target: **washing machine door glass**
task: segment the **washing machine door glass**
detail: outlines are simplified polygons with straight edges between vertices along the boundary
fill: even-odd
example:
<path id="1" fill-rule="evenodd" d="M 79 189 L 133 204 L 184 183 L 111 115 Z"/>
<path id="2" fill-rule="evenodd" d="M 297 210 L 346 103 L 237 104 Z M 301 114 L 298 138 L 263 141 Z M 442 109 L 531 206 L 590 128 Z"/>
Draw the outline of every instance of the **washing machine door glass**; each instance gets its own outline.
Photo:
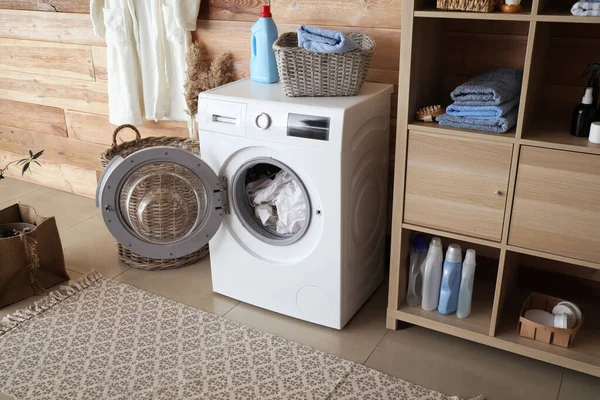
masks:
<path id="1" fill-rule="evenodd" d="M 104 171 L 100 179 L 96 198 L 98 207 L 102 209 L 103 217 L 112 235 L 124 246 L 136 254 L 157 259 L 171 259 L 185 256 L 202 248 L 217 231 L 223 218 L 227 203 L 225 181 L 219 179 L 209 166 L 198 157 L 186 151 L 171 147 L 154 147 L 138 151 L 124 158 L 119 156 L 113 158 Z"/>
<path id="2" fill-rule="evenodd" d="M 310 224 L 311 212 L 311 201 L 305 186 L 297 174 L 287 165 L 272 158 L 263 157 L 249 160 L 238 169 L 233 178 L 231 185 L 233 207 L 237 216 L 248 231 L 254 236 L 262 241 L 272 245 L 283 246 L 295 243 L 304 236 Z"/>

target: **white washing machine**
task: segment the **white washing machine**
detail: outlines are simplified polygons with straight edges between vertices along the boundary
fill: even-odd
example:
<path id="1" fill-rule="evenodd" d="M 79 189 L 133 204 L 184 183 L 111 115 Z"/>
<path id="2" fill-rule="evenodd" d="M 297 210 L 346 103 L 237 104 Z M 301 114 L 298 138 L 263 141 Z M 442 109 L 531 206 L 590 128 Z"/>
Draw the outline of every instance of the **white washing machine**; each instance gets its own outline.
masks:
<path id="1" fill-rule="evenodd" d="M 198 108 L 201 158 L 175 149 L 157 148 L 145 149 L 124 158 L 118 157 L 109 164 L 99 183 L 98 204 L 113 235 L 133 252 L 153 258 L 179 257 L 197 250 L 209 240 L 213 287 L 215 292 L 273 311 L 340 330 L 380 284 L 384 275 L 388 174 L 389 120 L 391 85 L 365 83 L 359 95 L 351 97 L 325 98 L 287 98 L 279 84 L 259 84 L 246 79 L 200 94 Z M 149 207 L 154 202 L 172 202 L 191 216 L 189 227 L 178 237 L 158 243 L 140 235 L 126 214 L 136 215 L 143 221 L 144 209 L 135 213 L 123 210 L 124 192 L 135 190 L 135 172 L 150 165 L 159 168 L 173 164 L 182 171 L 180 180 L 189 184 L 199 204 L 186 208 L 177 194 L 149 193 L 139 201 L 138 207 Z M 263 185 L 282 175 L 294 191 L 293 224 L 277 212 L 284 209 L 286 192 L 282 188 L 279 199 L 284 201 L 267 206 L 273 215 L 266 221 L 257 210 L 259 202 L 251 197 L 252 187 Z"/>

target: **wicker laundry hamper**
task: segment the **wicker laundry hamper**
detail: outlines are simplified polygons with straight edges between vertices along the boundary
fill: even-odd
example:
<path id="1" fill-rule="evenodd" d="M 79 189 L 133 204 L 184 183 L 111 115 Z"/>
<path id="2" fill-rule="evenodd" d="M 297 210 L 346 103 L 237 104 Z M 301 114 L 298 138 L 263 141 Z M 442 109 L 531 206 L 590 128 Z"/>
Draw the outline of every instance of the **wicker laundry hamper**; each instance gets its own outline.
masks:
<path id="1" fill-rule="evenodd" d="M 157 241 L 174 237 L 183 230 L 188 222 L 183 219 L 187 216 L 169 207 L 170 203 L 161 203 L 155 204 L 144 217 L 144 221 L 139 221 L 139 217 L 135 218 L 135 209 L 146 193 L 156 190 L 162 190 L 166 187 L 179 193 L 183 201 L 192 204 L 196 202 L 195 194 L 186 187 L 179 187 L 181 180 L 170 178 L 170 171 L 163 169 L 163 173 L 154 175 L 150 178 L 144 180 L 144 184 L 129 191 L 130 195 L 127 199 L 127 204 L 121 198 L 121 209 L 127 208 L 127 213 L 134 217 L 127 218 L 130 224 L 136 224 L 133 228 L 137 231 L 142 231 L 146 236 L 150 236 Z M 142 149 L 157 146 L 167 146 L 182 149 L 199 155 L 199 142 L 188 139 L 169 137 L 152 137 L 142 138 L 135 125 L 120 125 L 114 132 L 112 146 L 101 155 L 101 164 L 104 169 L 113 157 L 118 155 L 124 157 Z M 208 245 L 186 256 L 172 259 L 156 259 L 142 256 L 132 252 L 117 242 L 118 254 L 120 259 L 129 266 L 136 268 L 150 270 L 159 270 L 179 268 L 194 263 L 208 255 Z M 136 139 L 117 144 L 118 133 L 125 128 L 130 128 L 136 133 Z M 178 168 L 173 165 L 165 168 Z"/>
<path id="2" fill-rule="evenodd" d="M 350 33 L 349 36 L 361 49 L 343 53 L 321 53 L 311 52 L 298 46 L 297 32 L 288 32 L 281 35 L 273 45 L 273 49 L 275 53 L 280 80 L 287 96 L 293 97 L 314 96 L 322 97 L 351 96 L 356 95 L 364 83 L 375 47 L 375 41 L 367 35 L 359 33 Z"/>
<path id="3" fill-rule="evenodd" d="M 498 0 L 437 0 L 436 8 L 444 10 L 466 11 L 481 12 L 492 12 L 495 8 Z"/>

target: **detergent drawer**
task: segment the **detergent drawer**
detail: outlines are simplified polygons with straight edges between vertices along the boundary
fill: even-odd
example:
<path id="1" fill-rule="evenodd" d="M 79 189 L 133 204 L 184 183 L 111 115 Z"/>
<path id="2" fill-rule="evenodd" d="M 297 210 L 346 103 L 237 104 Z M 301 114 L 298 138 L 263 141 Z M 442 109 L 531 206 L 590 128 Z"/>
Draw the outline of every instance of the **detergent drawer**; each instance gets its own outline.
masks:
<path id="1" fill-rule="evenodd" d="M 198 104 L 198 114 L 197 118 L 199 131 L 210 131 L 229 135 L 240 136 L 245 136 L 246 110 L 246 104 L 234 102 L 214 100 L 209 100 L 200 98 Z"/>

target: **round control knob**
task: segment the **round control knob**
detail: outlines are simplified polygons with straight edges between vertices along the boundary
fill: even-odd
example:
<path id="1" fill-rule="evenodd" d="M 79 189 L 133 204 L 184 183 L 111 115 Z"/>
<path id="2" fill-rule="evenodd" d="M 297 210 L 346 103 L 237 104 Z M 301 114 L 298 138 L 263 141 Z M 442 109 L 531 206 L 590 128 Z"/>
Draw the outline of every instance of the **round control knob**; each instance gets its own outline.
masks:
<path id="1" fill-rule="evenodd" d="M 265 113 L 261 113 L 256 117 L 255 122 L 256 126 L 261 129 L 265 130 L 269 128 L 271 124 L 271 119 L 269 115 Z"/>

